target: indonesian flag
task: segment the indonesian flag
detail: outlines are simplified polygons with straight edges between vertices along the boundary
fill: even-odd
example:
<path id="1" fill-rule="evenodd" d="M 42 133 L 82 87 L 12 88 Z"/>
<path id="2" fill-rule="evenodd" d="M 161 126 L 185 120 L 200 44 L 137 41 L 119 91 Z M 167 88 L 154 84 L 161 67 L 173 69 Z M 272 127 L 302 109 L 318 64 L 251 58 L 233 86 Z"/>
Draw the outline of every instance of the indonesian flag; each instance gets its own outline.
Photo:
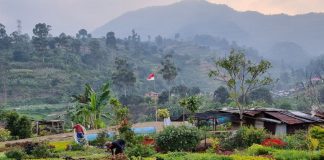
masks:
<path id="1" fill-rule="evenodd" d="M 153 73 L 149 74 L 149 76 L 147 78 L 148 81 L 155 80 L 155 77 L 154 73 Z"/>

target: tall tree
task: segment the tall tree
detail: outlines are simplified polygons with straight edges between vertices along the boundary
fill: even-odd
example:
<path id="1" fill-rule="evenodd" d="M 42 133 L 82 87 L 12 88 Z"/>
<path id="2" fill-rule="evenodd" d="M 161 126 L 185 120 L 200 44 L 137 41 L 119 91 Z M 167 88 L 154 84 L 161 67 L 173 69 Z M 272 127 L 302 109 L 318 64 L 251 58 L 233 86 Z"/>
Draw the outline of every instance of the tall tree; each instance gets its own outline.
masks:
<path id="1" fill-rule="evenodd" d="M 173 61 L 172 56 L 173 55 L 169 54 L 164 57 L 165 58 L 161 61 L 162 69 L 158 72 L 162 74 L 163 80 L 164 78 L 167 82 L 169 87 L 168 91 L 169 89 L 169 105 L 170 103 L 171 91 L 170 86 L 171 88 L 171 82 L 176 78 L 177 74 L 177 69 L 175 63 Z"/>
<path id="2" fill-rule="evenodd" d="M 221 86 L 217 88 L 218 89 L 214 91 L 214 101 L 222 103 L 225 103 L 228 98 L 229 98 L 229 94 L 227 90 L 224 86 Z"/>
<path id="3" fill-rule="evenodd" d="M 155 37 L 155 43 L 159 46 L 161 46 L 163 44 L 163 40 L 162 36 L 158 35 L 159 36 Z"/>
<path id="4" fill-rule="evenodd" d="M 128 64 L 126 59 L 122 59 L 117 57 L 115 60 L 115 70 L 112 75 L 113 84 L 117 85 L 116 86 L 124 88 L 124 96 L 127 96 L 127 88 L 131 87 L 129 86 L 134 86 L 136 79 L 134 72 L 131 66 Z"/>
<path id="5" fill-rule="evenodd" d="M 64 34 L 66 33 L 61 33 L 58 38 L 57 40 L 58 42 L 59 47 L 63 49 L 68 50 L 72 49 L 72 45 L 73 39 L 71 36 Z"/>
<path id="6" fill-rule="evenodd" d="M 80 29 L 76 35 L 77 38 L 82 40 L 85 41 L 86 39 L 91 37 L 90 33 L 89 35 L 86 29 Z"/>
<path id="7" fill-rule="evenodd" d="M 255 90 L 254 90 L 250 93 L 249 98 L 252 101 L 263 101 L 269 104 L 271 104 L 273 101 L 272 96 L 269 89 L 265 88 L 259 88 Z"/>
<path id="8" fill-rule="evenodd" d="M 247 106 L 246 99 L 251 92 L 252 91 L 259 88 L 263 86 L 269 85 L 273 81 L 271 77 L 266 75 L 269 68 L 271 68 L 271 64 L 269 61 L 263 60 L 257 63 L 254 63 L 246 58 L 244 53 L 241 51 L 232 49 L 228 57 L 222 58 L 215 62 L 216 69 L 209 72 L 209 77 L 214 77 L 218 79 L 221 78 L 225 81 L 230 93 L 230 97 L 236 104 L 239 110 L 240 119 L 242 125 L 243 121 L 243 115 L 244 111 Z"/>
<path id="9" fill-rule="evenodd" d="M 13 50 L 13 60 L 18 61 L 28 61 L 30 56 L 29 54 L 30 50 L 30 45 L 29 41 L 30 39 L 28 35 L 29 34 L 21 34 L 21 31 L 14 31 L 14 32 L 10 34 L 11 43 L 11 47 Z"/>
<path id="10" fill-rule="evenodd" d="M 98 54 L 100 49 L 100 44 L 98 40 L 96 39 L 94 39 L 90 41 L 89 44 L 89 48 L 91 53 L 94 54 Z"/>
<path id="11" fill-rule="evenodd" d="M 2 100 L 3 98 L 3 105 L 6 105 L 7 103 L 7 97 L 8 93 L 7 95 L 8 89 L 8 76 L 9 66 L 7 62 L 3 61 L 2 60 L 1 58 L 0 61 L 0 68 L 1 86 L 3 94 L 1 95 L 3 95 Z"/>
<path id="12" fill-rule="evenodd" d="M 113 32 L 108 32 L 106 35 L 106 46 L 109 48 L 115 49 L 118 47 L 116 45 L 117 41 L 115 35 L 115 33 Z"/>
<path id="13" fill-rule="evenodd" d="M 192 124 L 193 122 L 193 116 L 198 110 L 201 104 L 201 100 L 200 97 L 196 96 L 189 96 L 189 97 L 181 99 L 179 102 L 180 106 L 184 107 L 186 109 L 190 112 L 190 118 L 189 120 Z M 183 113 L 184 115 L 184 112 Z"/>
<path id="14" fill-rule="evenodd" d="M 9 48 L 10 44 L 10 39 L 7 34 L 6 31 L 5 27 L 4 25 L 0 23 L 0 51 L 1 49 L 5 49 Z"/>
<path id="15" fill-rule="evenodd" d="M 51 26 L 44 23 L 39 23 L 37 24 L 36 24 L 34 29 L 33 30 L 34 36 L 32 37 L 32 41 L 35 48 L 38 52 L 42 54 L 42 58 L 43 64 L 45 61 L 45 55 L 47 51 L 48 41 L 48 37 L 50 29 L 51 31 Z"/>
<path id="16" fill-rule="evenodd" d="M 177 95 L 181 98 L 182 98 L 188 95 L 189 94 L 189 90 L 190 90 L 187 86 L 183 85 L 177 85 L 179 86 L 175 86 L 171 88 L 171 92 L 176 94 Z"/>

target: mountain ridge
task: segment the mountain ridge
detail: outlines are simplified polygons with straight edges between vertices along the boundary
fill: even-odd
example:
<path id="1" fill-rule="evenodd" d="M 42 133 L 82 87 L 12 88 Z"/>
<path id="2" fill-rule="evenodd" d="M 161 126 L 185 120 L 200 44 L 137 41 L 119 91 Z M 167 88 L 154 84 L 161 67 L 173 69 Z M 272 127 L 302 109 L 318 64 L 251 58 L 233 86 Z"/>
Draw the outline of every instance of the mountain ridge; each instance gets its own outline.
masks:
<path id="1" fill-rule="evenodd" d="M 322 54 L 324 49 L 322 43 L 324 40 L 324 13 L 311 13 L 294 15 L 282 14 L 267 15 L 254 11 L 237 11 L 223 4 L 216 4 L 205 1 L 181 1 L 170 5 L 149 7 L 129 12 L 107 23 L 96 29 L 93 33 L 94 36 L 103 36 L 110 31 L 114 31 L 117 37 L 123 38 L 128 36 L 133 28 L 144 39 L 148 39 L 149 36 L 153 38 L 159 35 L 164 37 L 173 38 L 175 34 L 179 33 L 182 39 L 190 39 L 197 35 L 210 35 L 215 37 L 224 38 L 230 41 L 234 41 L 242 45 L 256 48 L 264 56 L 271 59 L 272 53 L 275 49 L 274 47 L 281 43 L 294 43 L 297 48 L 301 48 L 304 52 L 305 56 L 309 55 L 314 56 Z M 293 52 L 295 49 L 287 50 L 287 52 Z"/>

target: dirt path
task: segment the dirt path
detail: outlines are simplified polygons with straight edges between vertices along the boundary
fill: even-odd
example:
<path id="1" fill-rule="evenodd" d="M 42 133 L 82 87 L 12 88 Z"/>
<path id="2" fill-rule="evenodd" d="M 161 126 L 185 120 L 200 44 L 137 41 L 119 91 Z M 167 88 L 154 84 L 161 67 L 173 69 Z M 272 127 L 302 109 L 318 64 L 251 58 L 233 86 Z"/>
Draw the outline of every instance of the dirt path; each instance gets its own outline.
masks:
<path id="1" fill-rule="evenodd" d="M 52 135 L 37 137 L 33 138 L 23 139 L 11 141 L 1 142 L 0 144 L 0 148 L 4 147 L 6 143 L 10 144 L 19 142 L 34 141 L 45 141 L 43 140 L 52 141 L 58 141 L 73 140 L 73 134 L 72 132 L 70 133 L 65 133 Z M 157 132 L 161 131 L 163 128 L 163 122 L 145 122 L 143 123 L 139 123 L 133 124 L 133 128 L 151 127 L 155 127 L 157 130 Z M 102 129 L 100 130 L 89 130 L 88 129 L 87 134 L 97 133 L 101 131 Z M 176 126 L 182 124 L 182 122 L 171 122 L 173 123 L 171 124 Z M 109 127 L 105 130 L 112 131 L 113 131 L 114 127 Z"/>

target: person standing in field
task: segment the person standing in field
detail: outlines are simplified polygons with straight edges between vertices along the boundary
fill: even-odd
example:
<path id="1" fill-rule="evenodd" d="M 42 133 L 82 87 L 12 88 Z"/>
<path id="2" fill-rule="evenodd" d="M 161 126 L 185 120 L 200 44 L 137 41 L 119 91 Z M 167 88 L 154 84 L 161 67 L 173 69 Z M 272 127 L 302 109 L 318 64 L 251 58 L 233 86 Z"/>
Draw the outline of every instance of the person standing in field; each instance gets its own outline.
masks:
<path id="1" fill-rule="evenodd" d="M 84 127 L 80 124 L 76 124 L 73 128 L 77 135 L 78 140 L 79 139 L 83 139 L 85 134 Z"/>

